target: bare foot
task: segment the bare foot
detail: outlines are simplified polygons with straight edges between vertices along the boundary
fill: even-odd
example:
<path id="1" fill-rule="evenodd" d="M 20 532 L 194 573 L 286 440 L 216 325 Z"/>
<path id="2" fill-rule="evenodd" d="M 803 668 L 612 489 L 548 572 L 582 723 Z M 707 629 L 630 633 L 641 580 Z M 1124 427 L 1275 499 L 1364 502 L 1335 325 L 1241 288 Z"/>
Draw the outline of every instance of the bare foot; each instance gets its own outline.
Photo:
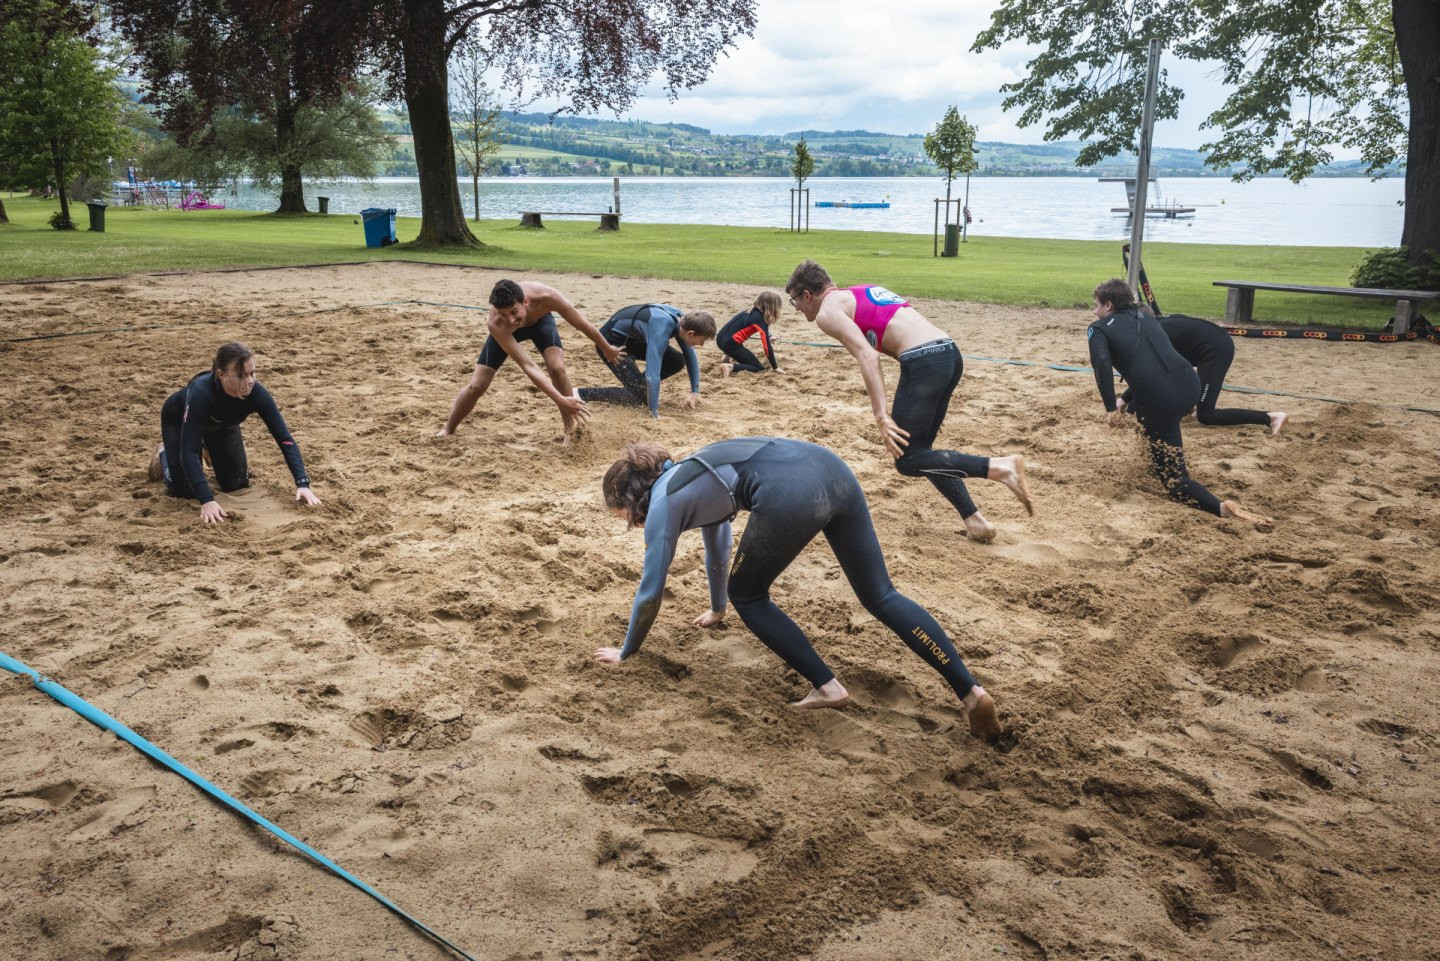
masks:
<path id="1" fill-rule="evenodd" d="M 996 529 L 978 511 L 964 519 L 966 530 L 967 538 L 980 543 L 990 543 L 996 535 Z"/>
<path id="2" fill-rule="evenodd" d="M 1002 732 L 994 699 L 977 684 L 964 698 L 971 735 L 993 745 L 999 741 Z"/>
<path id="3" fill-rule="evenodd" d="M 727 363 L 722 363 L 720 366 L 723 373 L 723 377 L 727 378 L 733 373 L 733 364 Z"/>
<path id="4" fill-rule="evenodd" d="M 1269 412 L 1270 427 L 1272 435 L 1278 435 L 1281 431 L 1288 418 L 1288 413 L 1281 411 Z"/>
<path id="5" fill-rule="evenodd" d="M 1274 524 L 1273 518 L 1244 509 L 1235 500 L 1226 500 L 1221 503 L 1221 517 L 1233 518 L 1257 524 Z"/>
<path id="6" fill-rule="evenodd" d="M 1033 516 L 1034 510 L 1026 482 L 1025 471 L 1025 461 L 1023 455 L 1010 455 L 1003 458 L 991 458 L 988 479 L 999 481 L 1009 489 L 1025 507 L 1028 514 Z"/>
<path id="7" fill-rule="evenodd" d="M 822 686 L 815 688 L 799 701 L 791 702 L 788 706 L 793 709 L 835 708 L 844 704 L 848 699 L 848 693 L 838 680 L 833 678 Z"/>
<path id="8" fill-rule="evenodd" d="M 151 460 L 148 466 L 148 479 L 152 482 L 156 482 L 163 479 L 163 466 L 161 458 L 164 456 L 164 447 L 162 443 L 158 448 Z"/>
<path id="9" fill-rule="evenodd" d="M 444 437 L 453 436 L 453 431 L 447 428 L 442 427 L 436 434 L 435 436 L 440 437 Z"/>

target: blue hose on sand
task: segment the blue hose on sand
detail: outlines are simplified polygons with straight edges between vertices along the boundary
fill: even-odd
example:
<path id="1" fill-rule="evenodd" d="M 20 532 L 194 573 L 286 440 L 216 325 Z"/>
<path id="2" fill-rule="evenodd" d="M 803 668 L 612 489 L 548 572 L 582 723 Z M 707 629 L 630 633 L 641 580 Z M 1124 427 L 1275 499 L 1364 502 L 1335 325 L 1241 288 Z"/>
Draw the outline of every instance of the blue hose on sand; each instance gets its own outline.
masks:
<path id="1" fill-rule="evenodd" d="M 290 845 L 366 894 L 421 932 L 467 961 L 476 961 L 473 957 L 400 908 L 372 887 L 350 874 L 324 855 L 253 811 L 186 767 L 118 721 L 96 708 L 61 685 L 43 676 L 28 666 L 0 651 L 0 668 L 13 674 L 29 676 L 37 688 L 56 701 L 72 710 L 102 729 L 111 732 L 244 817 Z"/>

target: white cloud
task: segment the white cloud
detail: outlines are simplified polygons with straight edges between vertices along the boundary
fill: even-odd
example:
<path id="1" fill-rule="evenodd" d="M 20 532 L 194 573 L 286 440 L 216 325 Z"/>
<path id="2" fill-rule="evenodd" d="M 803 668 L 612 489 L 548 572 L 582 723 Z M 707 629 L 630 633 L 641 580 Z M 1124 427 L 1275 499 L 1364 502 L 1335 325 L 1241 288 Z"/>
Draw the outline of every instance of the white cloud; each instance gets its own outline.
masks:
<path id="1" fill-rule="evenodd" d="M 1044 138 L 1044 126 L 1018 127 L 1019 111 L 1004 111 L 1000 86 L 1024 77 L 1031 51 L 1019 44 L 971 54 L 973 40 L 989 25 L 992 3 L 916 0 L 886 3 L 873 0 L 758 0 L 757 31 L 719 59 L 706 83 L 670 103 L 658 83 L 646 89 L 624 116 L 640 120 L 690 123 L 721 133 L 781 134 L 802 129 L 863 129 L 900 134 L 923 133 L 933 128 L 951 104 L 977 126 L 981 140 L 1039 144 Z M 1225 92 L 1213 69 L 1167 55 L 1161 63 L 1186 94 L 1179 119 L 1157 124 L 1156 145 L 1194 148 L 1214 136 L 1199 125 L 1222 102 Z"/>

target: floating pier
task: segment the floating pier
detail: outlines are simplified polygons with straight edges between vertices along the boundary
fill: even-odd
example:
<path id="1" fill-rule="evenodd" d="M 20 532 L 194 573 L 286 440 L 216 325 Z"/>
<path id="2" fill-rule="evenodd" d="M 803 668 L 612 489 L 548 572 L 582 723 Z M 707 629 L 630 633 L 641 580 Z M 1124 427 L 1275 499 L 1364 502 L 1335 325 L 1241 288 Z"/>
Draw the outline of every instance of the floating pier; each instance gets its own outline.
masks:
<path id="1" fill-rule="evenodd" d="M 1167 201 L 1161 200 L 1153 205 L 1147 205 L 1144 212 L 1146 216 L 1160 216 L 1171 218 L 1194 215 L 1196 209 L 1192 206 L 1183 206 L 1173 200 Z M 1125 184 L 1128 203 L 1127 207 L 1113 207 L 1110 212 L 1133 215 L 1137 181 L 1135 177 L 1116 177 L 1112 178 L 1102 177 L 1099 182 L 1115 182 Z M 1158 180 L 1152 176 L 1148 181 L 1158 187 Z"/>

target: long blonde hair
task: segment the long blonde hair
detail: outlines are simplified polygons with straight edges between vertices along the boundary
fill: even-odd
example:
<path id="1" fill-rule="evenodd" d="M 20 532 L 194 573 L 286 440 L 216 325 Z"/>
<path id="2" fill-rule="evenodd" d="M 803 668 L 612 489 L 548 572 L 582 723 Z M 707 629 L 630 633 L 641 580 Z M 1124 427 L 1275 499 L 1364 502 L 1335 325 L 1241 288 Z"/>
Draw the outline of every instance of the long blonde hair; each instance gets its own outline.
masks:
<path id="1" fill-rule="evenodd" d="M 772 290 L 766 290 L 758 295 L 754 303 L 754 307 L 762 312 L 767 325 L 773 326 L 779 320 L 783 304 L 782 295 Z"/>

